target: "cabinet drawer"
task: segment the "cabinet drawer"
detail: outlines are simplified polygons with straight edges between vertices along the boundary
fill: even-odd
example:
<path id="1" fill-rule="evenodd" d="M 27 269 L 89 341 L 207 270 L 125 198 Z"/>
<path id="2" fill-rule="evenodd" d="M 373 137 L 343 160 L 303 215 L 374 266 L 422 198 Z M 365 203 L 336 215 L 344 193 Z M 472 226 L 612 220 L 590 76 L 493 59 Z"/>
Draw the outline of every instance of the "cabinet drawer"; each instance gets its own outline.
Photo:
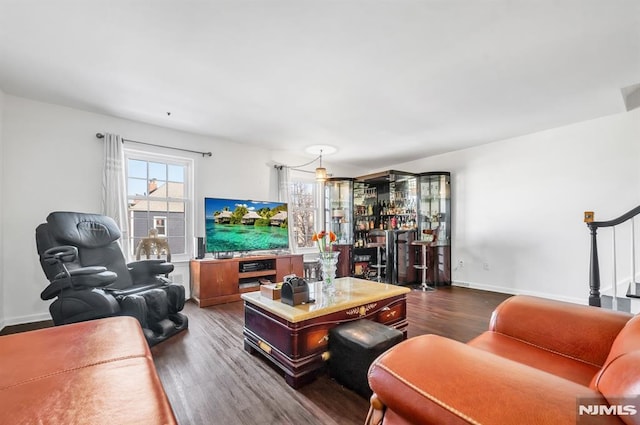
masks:
<path id="1" fill-rule="evenodd" d="M 316 326 L 301 333 L 300 338 L 299 356 L 304 357 L 316 353 L 322 353 L 328 349 L 329 329 L 334 325 L 323 325 L 321 326 Z"/>
<path id="2" fill-rule="evenodd" d="M 391 305 L 383 307 L 377 314 L 376 321 L 383 324 L 391 323 L 395 321 L 403 319 L 405 316 L 405 304 L 401 303 L 396 303 Z"/>

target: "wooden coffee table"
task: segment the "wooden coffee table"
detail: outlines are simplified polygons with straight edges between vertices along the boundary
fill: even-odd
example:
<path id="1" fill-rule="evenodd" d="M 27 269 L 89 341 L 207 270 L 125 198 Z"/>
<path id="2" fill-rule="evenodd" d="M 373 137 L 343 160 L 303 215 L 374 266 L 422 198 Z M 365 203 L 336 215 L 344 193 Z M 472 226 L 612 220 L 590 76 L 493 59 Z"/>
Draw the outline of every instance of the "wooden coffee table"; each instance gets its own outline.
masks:
<path id="1" fill-rule="evenodd" d="M 328 296 L 320 292 L 320 283 L 310 283 L 310 298 L 316 299 L 314 303 L 293 306 L 262 296 L 259 291 L 242 294 L 245 309 L 244 344 L 245 350 L 251 353 L 260 353 L 284 372 L 286 381 L 290 386 L 297 388 L 313 379 L 319 370 L 323 369 L 328 356 L 328 330 L 342 323 L 363 318 L 379 322 L 402 331 L 406 337 L 406 293 L 411 292 L 409 288 L 350 277 L 336 279 L 336 295 Z"/>

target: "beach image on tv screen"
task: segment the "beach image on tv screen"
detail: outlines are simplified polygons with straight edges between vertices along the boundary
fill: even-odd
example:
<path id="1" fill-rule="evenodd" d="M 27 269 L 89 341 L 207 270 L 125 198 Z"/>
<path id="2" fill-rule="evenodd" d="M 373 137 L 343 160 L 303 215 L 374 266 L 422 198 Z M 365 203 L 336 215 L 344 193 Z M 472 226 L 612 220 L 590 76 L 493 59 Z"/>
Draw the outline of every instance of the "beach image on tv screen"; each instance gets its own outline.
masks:
<path id="1" fill-rule="evenodd" d="M 208 252 L 253 251 L 288 249 L 289 245 L 288 232 L 287 203 L 218 198 L 205 198 L 205 226 L 206 248 Z"/>

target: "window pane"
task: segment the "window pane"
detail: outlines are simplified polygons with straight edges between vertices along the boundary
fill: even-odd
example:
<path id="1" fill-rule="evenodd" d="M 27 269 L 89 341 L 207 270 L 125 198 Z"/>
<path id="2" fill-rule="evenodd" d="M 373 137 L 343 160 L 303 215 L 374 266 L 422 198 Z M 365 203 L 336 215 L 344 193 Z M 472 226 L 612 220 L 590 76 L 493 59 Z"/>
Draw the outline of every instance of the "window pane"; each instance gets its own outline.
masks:
<path id="1" fill-rule="evenodd" d="M 185 167 L 180 165 L 176 165 L 170 164 L 168 166 L 168 180 L 172 182 L 177 182 L 184 183 Z"/>
<path id="2" fill-rule="evenodd" d="M 155 179 L 151 179 L 149 183 L 149 196 L 156 198 L 167 198 L 167 183 L 164 181 L 160 181 Z"/>
<path id="3" fill-rule="evenodd" d="M 147 162 L 133 159 L 128 159 L 128 176 L 133 177 L 142 178 L 146 180 L 147 178 Z"/>
<path id="4" fill-rule="evenodd" d="M 183 254 L 187 252 L 185 250 L 184 237 L 171 237 L 171 236 L 167 238 L 172 255 L 177 254 Z"/>
<path id="5" fill-rule="evenodd" d="M 136 244 L 141 238 L 148 237 L 149 229 L 153 228 L 153 223 L 152 216 L 149 215 L 147 211 L 133 211 L 132 227 L 131 231 L 133 236 L 136 240 Z"/>
<path id="6" fill-rule="evenodd" d="M 128 185 L 127 190 L 128 196 L 146 196 L 148 188 L 146 179 L 130 178 L 128 180 Z"/>
<path id="7" fill-rule="evenodd" d="M 169 205 L 169 209 L 168 210 L 172 213 L 177 213 L 175 212 L 184 213 L 185 211 L 185 203 L 183 202 L 169 202 L 168 205 Z"/>
<path id="8" fill-rule="evenodd" d="M 185 236 L 185 227 L 184 214 L 170 214 L 169 219 L 167 222 L 167 236 Z"/>
<path id="9" fill-rule="evenodd" d="M 294 233 L 296 245 L 301 248 L 309 248 L 315 246 L 312 238 L 314 231 L 314 226 L 315 210 L 298 210 L 294 212 Z"/>
<path id="10" fill-rule="evenodd" d="M 168 182 L 167 185 L 167 196 L 170 198 L 186 198 L 185 187 L 184 183 L 172 182 Z"/>
<path id="11" fill-rule="evenodd" d="M 316 183 L 301 181 L 292 181 L 289 188 L 290 192 L 290 197 L 289 202 L 292 218 L 294 239 L 291 244 L 299 248 L 311 248 L 315 246 L 312 240 L 315 226 L 316 212 L 315 197 Z"/>
<path id="12" fill-rule="evenodd" d="M 167 202 L 164 200 L 149 200 L 148 203 L 148 209 L 149 211 L 158 213 L 161 212 L 165 212 L 168 210 L 167 206 Z"/>
<path id="13" fill-rule="evenodd" d="M 167 165 L 163 163 L 149 162 L 149 179 L 155 179 L 163 181 L 167 181 Z"/>

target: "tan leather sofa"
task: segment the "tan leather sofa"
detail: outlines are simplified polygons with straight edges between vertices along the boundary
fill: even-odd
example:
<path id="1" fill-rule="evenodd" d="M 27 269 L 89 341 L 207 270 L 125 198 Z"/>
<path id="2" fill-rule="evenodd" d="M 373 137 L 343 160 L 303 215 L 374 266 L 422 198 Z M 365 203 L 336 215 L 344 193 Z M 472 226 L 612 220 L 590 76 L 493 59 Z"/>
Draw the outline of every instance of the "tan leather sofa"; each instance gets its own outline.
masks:
<path id="1" fill-rule="evenodd" d="M 175 424 L 176 420 L 156 371 L 149 348 L 138 321 L 131 317 L 121 316 L 55 327 L 0 337 L 0 424 L 138 424 Z"/>
<path id="2" fill-rule="evenodd" d="M 489 330 L 466 344 L 434 335 L 424 335 L 406 340 L 377 358 L 369 369 L 368 379 L 373 392 L 368 424 L 553 424 L 640 424 L 640 317 L 603 309 L 526 296 L 514 296 L 502 303 L 493 313 Z"/>

